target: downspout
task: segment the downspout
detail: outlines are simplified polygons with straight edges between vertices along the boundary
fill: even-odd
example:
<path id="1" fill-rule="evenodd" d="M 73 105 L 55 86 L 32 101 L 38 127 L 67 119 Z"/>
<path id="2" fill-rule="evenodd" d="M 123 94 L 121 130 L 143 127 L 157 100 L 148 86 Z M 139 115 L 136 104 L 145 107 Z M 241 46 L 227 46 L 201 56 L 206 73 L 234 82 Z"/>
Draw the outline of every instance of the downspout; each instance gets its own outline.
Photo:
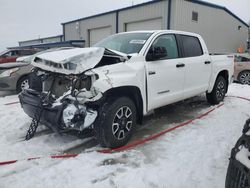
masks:
<path id="1" fill-rule="evenodd" d="M 119 31 L 119 11 L 116 11 L 116 33 L 120 32 Z"/>
<path id="2" fill-rule="evenodd" d="M 167 29 L 170 30 L 171 26 L 171 12 L 172 0 L 168 0 L 168 18 Z"/>
<path id="3" fill-rule="evenodd" d="M 63 28 L 63 33 L 62 40 L 65 41 L 65 26 L 66 25 L 62 24 Z"/>

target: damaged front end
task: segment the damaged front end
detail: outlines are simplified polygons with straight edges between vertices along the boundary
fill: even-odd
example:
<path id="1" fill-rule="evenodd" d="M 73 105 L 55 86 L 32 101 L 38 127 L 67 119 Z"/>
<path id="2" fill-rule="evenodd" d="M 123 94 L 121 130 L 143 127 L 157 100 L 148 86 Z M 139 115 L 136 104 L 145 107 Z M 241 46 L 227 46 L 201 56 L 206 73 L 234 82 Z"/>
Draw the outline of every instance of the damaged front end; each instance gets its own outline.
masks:
<path id="1" fill-rule="evenodd" d="M 99 66 L 107 65 L 108 62 L 114 63 L 124 61 L 124 57 L 118 55 L 110 54 L 113 52 L 100 48 L 88 49 L 68 49 L 39 54 L 33 58 L 32 63 L 35 67 L 34 71 L 30 75 L 30 89 L 24 90 L 19 96 L 21 105 L 25 113 L 32 118 L 32 122 L 26 136 L 26 140 L 27 140 L 33 137 L 39 123 L 43 124 L 50 128 L 54 131 L 59 133 L 72 132 L 80 134 L 86 130 L 91 130 L 98 114 L 99 103 L 103 97 L 103 92 L 93 86 L 94 82 L 99 79 L 99 76 L 90 70 Z"/>
<path id="2" fill-rule="evenodd" d="M 72 132 L 79 133 L 88 128 L 91 128 L 91 126 L 94 122 L 97 116 L 97 109 L 92 108 L 86 104 L 92 100 L 97 100 L 102 97 L 101 92 L 95 95 L 91 91 L 87 91 L 87 86 L 82 89 L 77 87 L 85 85 L 77 83 L 79 78 L 75 78 L 72 81 L 68 80 L 69 85 L 70 89 L 61 96 L 59 98 L 58 94 L 62 91 L 63 87 L 62 83 L 58 85 L 60 89 L 56 90 L 56 86 L 52 86 L 49 90 L 41 92 L 37 90 L 31 88 L 23 91 L 19 96 L 20 102 L 23 109 L 26 114 L 30 116 L 33 120 L 32 123 L 37 122 L 36 125 L 32 125 L 31 132 L 32 136 L 28 136 L 29 138 L 33 136 L 39 123 L 43 124 L 50 128 L 54 131 L 59 133 L 68 132 Z M 50 77 L 55 77 L 51 83 L 51 78 L 47 78 L 45 82 L 44 87 L 46 88 L 49 83 L 53 84 L 64 81 L 64 84 L 67 82 L 67 78 L 58 78 L 52 73 Z M 32 72 L 33 78 L 36 76 Z M 88 82 L 87 79 L 84 81 Z"/>

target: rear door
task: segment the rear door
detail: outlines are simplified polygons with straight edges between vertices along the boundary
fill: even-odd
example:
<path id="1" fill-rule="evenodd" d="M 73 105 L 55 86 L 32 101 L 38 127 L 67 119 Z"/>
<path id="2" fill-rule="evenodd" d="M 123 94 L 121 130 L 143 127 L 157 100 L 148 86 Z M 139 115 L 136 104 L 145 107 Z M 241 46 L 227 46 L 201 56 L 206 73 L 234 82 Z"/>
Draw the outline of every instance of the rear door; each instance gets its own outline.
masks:
<path id="1" fill-rule="evenodd" d="M 179 58 L 179 52 L 177 44 L 175 34 L 163 34 L 156 38 L 151 46 L 151 50 L 153 47 L 160 48 L 164 47 L 167 51 L 167 55 L 159 60 L 150 61 L 146 61 L 147 86 L 148 94 L 148 111 L 177 101 L 181 99 L 184 85 L 185 68 L 183 67 L 180 59 Z"/>
<path id="2" fill-rule="evenodd" d="M 204 54 L 199 38 L 195 36 L 183 35 L 178 35 L 178 42 L 179 40 L 181 47 L 182 45 L 182 54 L 183 56 L 182 61 L 185 65 L 186 73 L 185 72 L 184 94 L 185 98 L 191 97 L 204 92 L 208 89 L 212 68 L 211 62 L 209 54 Z"/>

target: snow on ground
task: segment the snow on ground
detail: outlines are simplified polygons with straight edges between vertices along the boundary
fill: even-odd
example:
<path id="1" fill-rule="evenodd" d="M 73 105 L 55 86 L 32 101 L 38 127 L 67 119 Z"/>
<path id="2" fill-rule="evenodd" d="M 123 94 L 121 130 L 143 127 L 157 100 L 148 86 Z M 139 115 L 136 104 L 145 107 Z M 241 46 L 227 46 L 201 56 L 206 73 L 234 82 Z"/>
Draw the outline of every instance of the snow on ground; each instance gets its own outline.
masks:
<path id="1" fill-rule="evenodd" d="M 250 102 L 235 98 L 226 98 L 223 106 L 202 119 L 196 120 L 191 124 L 187 126 L 164 135 L 157 139 L 127 151 L 111 154 L 103 154 L 95 152 L 83 153 L 76 158 L 66 159 L 53 159 L 45 158 L 38 160 L 27 161 L 23 160 L 15 164 L 4 166 L 0 166 L 0 188 L 16 187 L 35 188 L 51 187 L 55 188 L 78 187 L 143 187 L 200 188 L 220 188 L 224 187 L 226 172 L 231 149 L 240 135 L 245 121 L 250 115 Z M 43 156 L 59 153 L 64 150 L 80 143 L 84 142 L 71 136 L 61 136 L 54 134 L 42 134 L 35 137 L 28 142 L 22 141 L 28 127 L 30 120 L 22 111 L 19 104 L 6 106 L 3 104 L 17 100 L 17 96 L 0 97 L 0 124 L 1 128 L 0 135 L 0 161 L 16 159 L 25 159 L 26 157 Z M 232 84 L 227 95 L 236 95 L 250 98 L 250 86 L 245 86 L 236 84 Z M 209 107 L 204 107 L 203 112 L 209 109 Z M 44 127 L 40 127 L 39 131 L 43 131 Z"/>

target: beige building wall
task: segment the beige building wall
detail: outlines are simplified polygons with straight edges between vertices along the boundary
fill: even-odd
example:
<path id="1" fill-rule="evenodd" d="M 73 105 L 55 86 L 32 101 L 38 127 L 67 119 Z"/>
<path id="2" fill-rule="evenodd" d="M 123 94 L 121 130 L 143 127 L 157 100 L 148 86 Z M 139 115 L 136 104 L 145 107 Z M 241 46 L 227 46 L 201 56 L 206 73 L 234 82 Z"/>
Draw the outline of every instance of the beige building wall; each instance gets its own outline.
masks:
<path id="1" fill-rule="evenodd" d="M 197 33 L 201 35 L 204 39 L 209 49 L 210 53 L 229 53 L 234 52 L 242 45 L 246 50 L 246 43 L 248 35 L 248 27 L 224 10 L 195 3 L 184 0 L 173 0 L 172 3 L 171 29 L 188 31 Z M 198 13 L 198 21 L 192 21 L 192 12 L 194 11 Z"/>

